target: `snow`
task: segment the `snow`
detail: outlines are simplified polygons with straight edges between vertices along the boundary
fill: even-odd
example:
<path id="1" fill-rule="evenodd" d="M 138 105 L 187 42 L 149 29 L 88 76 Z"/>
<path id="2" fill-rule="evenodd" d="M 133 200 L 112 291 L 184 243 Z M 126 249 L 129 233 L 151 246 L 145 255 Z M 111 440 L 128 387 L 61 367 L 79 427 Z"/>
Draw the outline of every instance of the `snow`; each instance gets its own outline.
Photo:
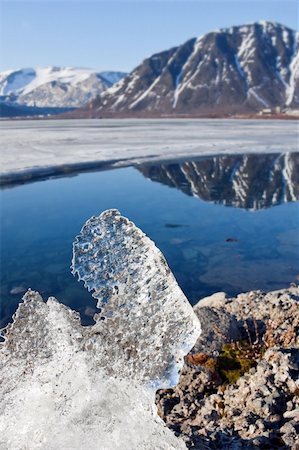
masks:
<path id="1" fill-rule="evenodd" d="M 240 45 L 238 53 L 238 58 L 242 60 L 243 63 L 247 61 L 254 51 L 255 46 L 254 45 L 254 37 L 253 33 L 249 33 L 244 35 L 244 39 L 242 39 L 241 45 Z"/>
<path id="2" fill-rule="evenodd" d="M 87 327 L 81 326 L 78 314 L 51 297 L 45 304 L 39 294 L 31 291 L 26 294 L 5 334 L 5 341 L 0 350 L 0 367 L 3 381 L 0 385 L 0 448 L 8 450 L 22 449 L 65 450 L 146 450 L 186 450 L 186 446 L 160 419 L 154 406 L 155 392 L 158 387 L 169 386 L 177 377 L 178 368 L 183 365 L 183 356 L 193 347 L 200 333 L 200 324 L 192 308 L 177 284 L 163 256 L 151 240 L 144 235 L 134 224 L 114 210 L 110 210 L 88 220 L 74 243 L 73 271 L 83 277 L 87 287 L 94 290 L 98 299 L 99 314 L 95 316 L 95 325 Z M 103 296 L 110 296 L 109 302 L 101 302 Z M 117 295 L 115 286 L 120 287 Z"/>
<path id="3" fill-rule="evenodd" d="M 13 70 L 0 73 L 0 95 L 7 96 L 12 95 L 16 96 L 15 103 L 24 104 L 30 106 L 38 106 L 42 107 L 46 106 L 63 107 L 67 106 L 76 107 L 81 106 L 98 95 L 113 83 L 126 74 L 119 72 L 106 72 L 98 73 L 91 69 L 68 67 L 60 67 L 48 66 L 26 69 Z M 64 89 L 59 88 L 62 84 Z"/>
<path id="4" fill-rule="evenodd" d="M 258 95 L 254 88 L 250 88 L 247 93 L 248 98 L 251 95 L 260 103 L 265 107 L 269 107 L 268 103 Z"/>
<path id="5" fill-rule="evenodd" d="M 293 100 L 296 87 L 296 82 L 299 78 L 299 33 L 294 33 L 294 42 L 292 54 L 292 60 L 290 66 L 290 76 L 289 85 L 286 91 L 286 105 L 290 105 L 291 104 Z"/>
<path id="6" fill-rule="evenodd" d="M 188 88 L 194 90 L 201 89 L 203 88 L 210 89 L 211 85 L 206 84 L 206 83 L 201 84 L 197 84 L 195 87 L 191 82 L 188 84 Z"/>
<path id="7" fill-rule="evenodd" d="M 126 166 L 148 161 L 157 161 L 217 154 L 254 153 L 260 152 L 269 153 L 294 152 L 298 151 L 298 121 L 231 120 L 223 119 L 216 120 L 202 119 L 141 120 L 130 119 L 120 120 L 64 120 L 34 121 L 0 121 L 1 154 L 0 177 L 38 172 L 43 169 L 54 169 L 58 167 L 87 163 L 113 163 L 119 166 Z"/>
<path id="8" fill-rule="evenodd" d="M 112 86 L 105 91 L 106 92 L 110 94 L 114 94 L 116 93 L 123 87 L 124 83 L 124 78 L 120 80 Z"/>
<path id="9" fill-rule="evenodd" d="M 283 40 L 286 46 L 288 47 L 289 45 L 289 34 L 286 29 L 284 29 L 282 34 Z"/>
<path id="10" fill-rule="evenodd" d="M 191 86 L 191 79 L 199 73 L 201 65 L 206 60 L 206 54 L 203 59 L 200 63 L 199 63 L 195 72 L 188 79 L 188 75 L 191 73 L 187 69 L 189 65 L 193 63 L 193 58 L 197 55 L 202 45 L 202 41 L 205 35 L 200 35 L 196 40 L 192 52 L 187 59 L 184 64 L 179 75 L 178 76 L 175 85 L 175 90 L 173 96 L 173 108 L 176 108 L 179 96 L 184 90 L 187 87 Z M 185 74 L 184 76 L 183 78 L 183 74 Z"/>
<path id="11" fill-rule="evenodd" d="M 154 88 L 159 82 L 162 74 L 160 76 L 156 77 L 156 78 L 146 91 L 145 91 L 139 96 L 138 96 L 136 100 L 130 104 L 129 108 L 131 109 L 135 107 L 136 105 L 150 94 L 154 94 L 152 91 Z"/>
<path id="12" fill-rule="evenodd" d="M 35 78 L 36 77 L 36 73 L 34 69 L 20 69 L 20 71 L 7 71 L 0 73 L 0 95 L 8 95 L 12 93 L 16 94 L 23 91 L 26 87 L 26 86 L 30 85 Z M 9 82 L 5 79 L 10 76 L 12 78 Z M 13 72 L 14 76 L 12 77 Z"/>
<path id="13" fill-rule="evenodd" d="M 245 79 L 247 86 L 252 82 L 252 77 L 251 72 L 248 66 L 248 62 L 252 60 L 252 56 L 254 56 L 255 46 L 255 41 L 252 28 L 246 27 L 242 36 L 242 40 L 238 50 L 237 55 L 235 55 L 235 60 L 237 68 L 243 79 Z"/>
<path id="14" fill-rule="evenodd" d="M 173 97 L 173 108 L 177 107 L 176 106 L 179 94 L 179 92 L 178 88 L 180 84 L 181 81 L 184 68 L 182 68 L 182 69 L 178 75 L 177 76 L 175 82 L 175 89 Z"/>
<path id="15" fill-rule="evenodd" d="M 90 75 L 95 73 L 95 71 L 88 69 L 82 69 L 70 67 L 60 67 L 49 66 L 45 67 L 38 67 L 35 69 L 20 69 L 20 72 L 17 72 L 12 83 L 8 83 L 1 87 L 0 94 L 3 95 L 7 95 L 11 93 L 18 94 L 26 94 L 43 85 L 55 81 L 59 81 L 63 83 L 71 83 L 75 85 L 82 82 L 87 79 Z M 16 71 L 12 71 L 9 73 L 13 73 Z"/>
<path id="16" fill-rule="evenodd" d="M 288 70 L 284 67 L 283 69 L 281 62 L 281 58 L 282 57 L 278 56 L 276 58 L 276 74 L 278 78 L 283 85 L 286 89 L 286 92 L 288 92 L 289 86 L 285 79 L 288 74 Z"/>

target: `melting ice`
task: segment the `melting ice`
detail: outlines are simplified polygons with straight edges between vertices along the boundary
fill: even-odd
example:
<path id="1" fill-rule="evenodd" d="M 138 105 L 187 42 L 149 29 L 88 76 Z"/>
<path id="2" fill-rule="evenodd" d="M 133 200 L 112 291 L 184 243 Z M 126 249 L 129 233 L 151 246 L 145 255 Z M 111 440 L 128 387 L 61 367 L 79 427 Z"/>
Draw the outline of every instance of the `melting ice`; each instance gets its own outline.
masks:
<path id="1" fill-rule="evenodd" d="M 172 433 L 157 416 L 154 406 L 155 389 L 169 386 L 177 381 L 178 370 L 182 365 L 184 355 L 193 347 L 200 332 L 200 325 L 189 303 L 180 289 L 161 252 L 148 237 L 131 222 L 115 210 L 110 210 L 88 220 L 75 240 L 73 247 L 72 271 L 81 279 L 97 300 L 98 313 L 95 317 L 95 325 L 82 328 L 78 314 L 51 298 L 45 303 L 38 293 L 28 290 L 12 321 L 5 331 L 5 340 L 2 345 L 0 362 L 1 370 L 0 396 L 1 402 L 0 431 L 0 448 L 11 449 L 53 449 L 73 450 L 87 448 L 91 450 L 140 449 L 184 449 L 186 445 Z"/>

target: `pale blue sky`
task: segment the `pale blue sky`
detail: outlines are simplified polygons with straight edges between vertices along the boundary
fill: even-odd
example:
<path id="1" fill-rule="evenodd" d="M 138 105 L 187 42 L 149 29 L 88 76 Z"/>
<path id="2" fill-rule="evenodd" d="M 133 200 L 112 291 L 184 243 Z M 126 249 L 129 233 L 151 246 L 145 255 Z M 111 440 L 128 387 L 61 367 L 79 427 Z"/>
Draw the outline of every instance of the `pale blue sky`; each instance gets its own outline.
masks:
<path id="1" fill-rule="evenodd" d="M 269 20 L 282 23 L 294 29 L 298 28 L 298 0 L 236 0 L 232 1 L 220 0 L 205 1 L 201 0 L 150 0 L 146 1 L 140 0 L 131 1 L 119 0 L 102 1 L 56 0 L 49 1 L 43 0 L 28 1 L 24 0 L 0 0 L 1 22 L 0 41 L 1 45 L 0 70 L 14 68 L 50 65 L 60 65 L 88 67 L 100 70 L 117 70 L 130 71 L 148 55 L 182 43 L 188 39 L 218 28 L 247 23 L 259 20 Z"/>

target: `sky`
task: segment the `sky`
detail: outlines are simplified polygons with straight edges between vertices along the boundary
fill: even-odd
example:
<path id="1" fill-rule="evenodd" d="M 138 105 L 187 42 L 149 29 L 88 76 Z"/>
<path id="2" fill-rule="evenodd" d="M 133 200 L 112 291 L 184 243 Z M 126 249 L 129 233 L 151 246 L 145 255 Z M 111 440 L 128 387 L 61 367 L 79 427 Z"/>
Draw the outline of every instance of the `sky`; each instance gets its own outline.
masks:
<path id="1" fill-rule="evenodd" d="M 259 20 L 268 20 L 281 23 L 294 29 L 298 29 L 298 10 L 299 0 L 195 0 L 191 1 L 185 0 L 62 0 L 0 0 L 0 70 L 51 65 L 87 67 L 98 70 L 111 70 L 130 71 L 145 58 L 152 54 L 180 44 L 191 38 L 219 28 L 249 23 Z"/>

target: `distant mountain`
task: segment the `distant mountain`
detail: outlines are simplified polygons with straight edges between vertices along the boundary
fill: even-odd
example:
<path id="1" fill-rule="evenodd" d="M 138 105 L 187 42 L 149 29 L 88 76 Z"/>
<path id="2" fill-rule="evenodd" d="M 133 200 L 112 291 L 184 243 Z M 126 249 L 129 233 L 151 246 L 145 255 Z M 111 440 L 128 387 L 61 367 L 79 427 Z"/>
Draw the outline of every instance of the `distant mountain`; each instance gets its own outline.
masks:
<path id="1" fill-rule="evenodd" d="M 263 21 L 256 23 L 213 31 L 198 38 L 191 39 L 182 45 L 153 55 L 146 59 L 127 76 L 90 103 L 85 110 L 80 111 L 82 116 L 107 117 L 115 115 L 131 116 L 138 115 L 195 115 L 241 113 L 250 113 L 259 111 L 265 108 L 282 107 L 299 108 L 299 34 L 281 24 Z"/>
<path id="2" fill-rule="evenodd" d="M 5 71 L 0 73 L 0 102 L 10 106 L 22 106 L 42 108 L 76 108 L 81 107 L 86 103 L 94 98 L 118 81 L 127 74 L 120 72 L 107 72 L 97 73 L 91 70 L 71 67 L 43 67 Z"/>
<path id="3" fill-rule="evenodd" d="M 137 168 L 147 178 L 181 190 L 188 195 L 198 197 L 205 201 L 209 201 L 239 208 L 256 210 L 292 201 L 299 201 L 299 152 L 286 154 L 265 154 L 231 155 L 206 157 L 196 161 L 186 162 L 179 164 L 169 164 L 141 165 Z"/>

